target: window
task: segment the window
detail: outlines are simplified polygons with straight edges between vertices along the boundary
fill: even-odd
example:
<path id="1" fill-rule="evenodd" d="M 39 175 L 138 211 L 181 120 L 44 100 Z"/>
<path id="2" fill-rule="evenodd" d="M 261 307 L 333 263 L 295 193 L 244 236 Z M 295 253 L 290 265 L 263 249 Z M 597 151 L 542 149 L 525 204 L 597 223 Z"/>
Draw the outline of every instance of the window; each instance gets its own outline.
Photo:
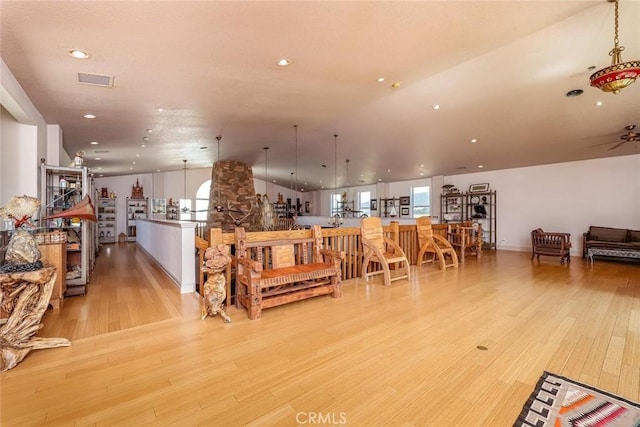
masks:
<path id="1" fill-rule="evenodd" d="M 332 216 L 341 212 L 339 201 L 340 202 L 342 201 L 342 197 L 340 193 L 336 193 L 338 194 L 331 194 L 330 207 L 330 215 Z"/>
<path id="2" fill-rule="evenodd" d="M 210 192 L 211 180 L 207 180 L 199 187 L 196 193 L 195 208 L 195 220 L 200 221 L 206 221 L 208 213 Z"/>
<path id="3" fill-rule="evenodd" d="M 358 216 L 366 215 L 367 216 L 371 216 L 371 204 L 370 206 L 371 198 L 371 191 L 366 191 L 364 192 L 358 192 L 358 206 L 357 210 L 359 210 Z"/>
<path id="4" fill-rule="evenodd" d="M 418 187 L 412 187 L 412 200 L 413 198 L 412 216 L 415 218 L 423 216 L 430 216 L 430 186 L 420 186 Z"/>

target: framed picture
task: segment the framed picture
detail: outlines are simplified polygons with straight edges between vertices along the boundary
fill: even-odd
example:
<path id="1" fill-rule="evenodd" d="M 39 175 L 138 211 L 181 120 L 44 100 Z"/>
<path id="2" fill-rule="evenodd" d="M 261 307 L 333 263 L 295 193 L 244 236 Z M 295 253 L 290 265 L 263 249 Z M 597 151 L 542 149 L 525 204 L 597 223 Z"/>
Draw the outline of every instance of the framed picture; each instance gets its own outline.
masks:
<path id="1" fill-rule="evenodd" d="M 402 207 L 401 210 L 401 216 L 409 216 L 409 207 Z"/>
<path id="2" fill-rule="evenodd" d="M 371 200 L 370 201 L 370 210 L 372 211 L 376 211 L 377 209 L 377 199 L 373 199 Z"/>
<path id="3" fill-rule="evenodd" d="M 402 206 L 406 206 L 410 205 L 410 196 L 403 196 L 399 198 L 400 205 Z"/>
<path id="4" fill-rule="evenodd" d="M 482 192 L 486 192 L 489 191 L 489 183 L 482 183 L 480 184 L 474 184 L 470 185 L 469 190 L 470 193 Z"/>

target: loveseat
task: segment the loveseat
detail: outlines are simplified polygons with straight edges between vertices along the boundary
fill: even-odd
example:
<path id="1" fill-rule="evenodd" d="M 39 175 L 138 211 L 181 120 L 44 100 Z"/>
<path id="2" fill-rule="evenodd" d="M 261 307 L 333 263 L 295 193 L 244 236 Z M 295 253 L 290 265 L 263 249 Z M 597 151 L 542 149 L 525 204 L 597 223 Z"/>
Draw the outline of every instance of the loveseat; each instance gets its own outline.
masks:
<path id="1" fill-rule="evenodd" d="M 589 231 L 583 234 L 583 258 L 589 257 L 592 261 L 594 255 L 601 256 L 605 256 L 640 259 L 640 231 L 627 229 L 595 226 L 590 226 Z"/>

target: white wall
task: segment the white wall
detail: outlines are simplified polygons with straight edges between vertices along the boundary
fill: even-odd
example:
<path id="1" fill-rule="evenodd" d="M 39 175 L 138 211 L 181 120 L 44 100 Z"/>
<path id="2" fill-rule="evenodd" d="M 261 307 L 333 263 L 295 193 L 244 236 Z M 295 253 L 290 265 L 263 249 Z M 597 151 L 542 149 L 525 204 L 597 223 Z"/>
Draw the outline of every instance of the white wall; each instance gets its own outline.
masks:
<path id="1" fill-rule="evenodd" d="M 40 185 L 39 178 L 39 172 L 40 158 L 46 157 L 47 149 L 47 125 L 42 117 L 30 100 L 2 59 L 0 59 L 0 104 L 4 108 L 1 114 L 0 124 L 2 128 L 0 135 L 0 173 L 2 192 L 0 196 L 0 204 L 6 202 L 11 196 L 25 194 L 32 196 L 39 196 Z"/>
<path id="2" fill-rule="evenodd" d="M 183 169 L 178 171 L 161 172 L 150 174 L 131 175 L 112 177 L 95 177 L 95 186 L 99 193 L 102 187 L 106 187 L 109 192 L 115 192 L 117 197 L 116 202 L 117 217 L 116 226 L 116 234 L 126 231 L 126 198 L 131 196 L 132 187 L 138 179 L 144 190 L 144 195 L 150 199 L 159 198 L 178 200 L 184 198 L 185 190 L 185 173 Z M 198 189 L 202 184 L 211 179 L 211 168 L 199 168 L 197 169 L 187 169 L 186 176 L 186 198 L 194 200 Z M 295 198 L 295 191 L 272 183 L 267 183 L 268 195 L 271 202 L 276 202 L 278 193 L 282 194 L 286 202 L 287 197 Z M 264 194 L 265 186 L 264 180 L 254 179 L 254 185 L 257 193 Z M 309 192 L 297 192 L 304 207 L 304 202 L 311 199 Z"/>
<path id="3" fill-rule="evenodd" d="M 491 189 L 497 191 L 497 241 L 500 249 L 530 251 L 530 231 L 539 227 L 547 231 L 566 232 L 571 233 L 573 246 L 572 255 L 582 254 L 582 235 L 590 225 L 640 229 L 640 155 L 632 155 L 609 158 L 459 175 L 445 177 L 445 184 L 452 184 L 462 191 L 466 191 L 472 183 L 489 183 Z"/>
<path id="4" fill-rule="evenodd" d="M 35 197 L 39 196 L 38 167 L 27 168 L 23 165 L 32 165 L 32 153 L 36 150 L 37 138 L 37 126 L 18 123 L 11 114 L 4 108 L 0 106 L 0 205 L 4 205 L 13 195 L 27 195 Z"/>
<path id="5" fill-rule="evenodd" d="M 153 192 L 153 179 L 152 174 L 141 174 L 137 175 L 130 175 L 114 177 L 109 177 L 95 178 L 95 187 L 100 195 L 101 188 L 106 187 L 109 192 L 115 192 L 117 197 L 116 200 L 116 210 L 117 214 L 116 227 L 116 235 L 122 233 L 126 233 L 126 198 L 131 196 L 132 187 L 135 185 L 137 180 L 143 188 L 145 197 L 152 198 Z M 97 201 L 93 204 L 97 206 Z"/>

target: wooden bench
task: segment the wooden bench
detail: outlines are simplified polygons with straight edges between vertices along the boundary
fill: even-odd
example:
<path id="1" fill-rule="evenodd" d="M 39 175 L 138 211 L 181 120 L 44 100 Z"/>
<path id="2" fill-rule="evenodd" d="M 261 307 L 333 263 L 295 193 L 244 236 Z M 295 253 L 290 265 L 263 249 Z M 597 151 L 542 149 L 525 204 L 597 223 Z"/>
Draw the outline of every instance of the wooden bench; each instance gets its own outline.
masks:
<path id="1" fill-rule="evenodd" d="M 243 227 L 235 228 L 235 252 L 237 266 L 236 277 L 236 306 L 246 308 L 250 319 L 260 319 L 263 309 L 321 295 L 329 294 L 336 299 L 342 296 L 341 269 L 341 260 L 345 257 L 343 252 L 322 249 L 322 238 L 320 225 L 315 225 L 312 230 L 312 236 L 308 237 L 308 230 L 298 230 L 278 232 L 253 232 L 249 240 Z"/>

